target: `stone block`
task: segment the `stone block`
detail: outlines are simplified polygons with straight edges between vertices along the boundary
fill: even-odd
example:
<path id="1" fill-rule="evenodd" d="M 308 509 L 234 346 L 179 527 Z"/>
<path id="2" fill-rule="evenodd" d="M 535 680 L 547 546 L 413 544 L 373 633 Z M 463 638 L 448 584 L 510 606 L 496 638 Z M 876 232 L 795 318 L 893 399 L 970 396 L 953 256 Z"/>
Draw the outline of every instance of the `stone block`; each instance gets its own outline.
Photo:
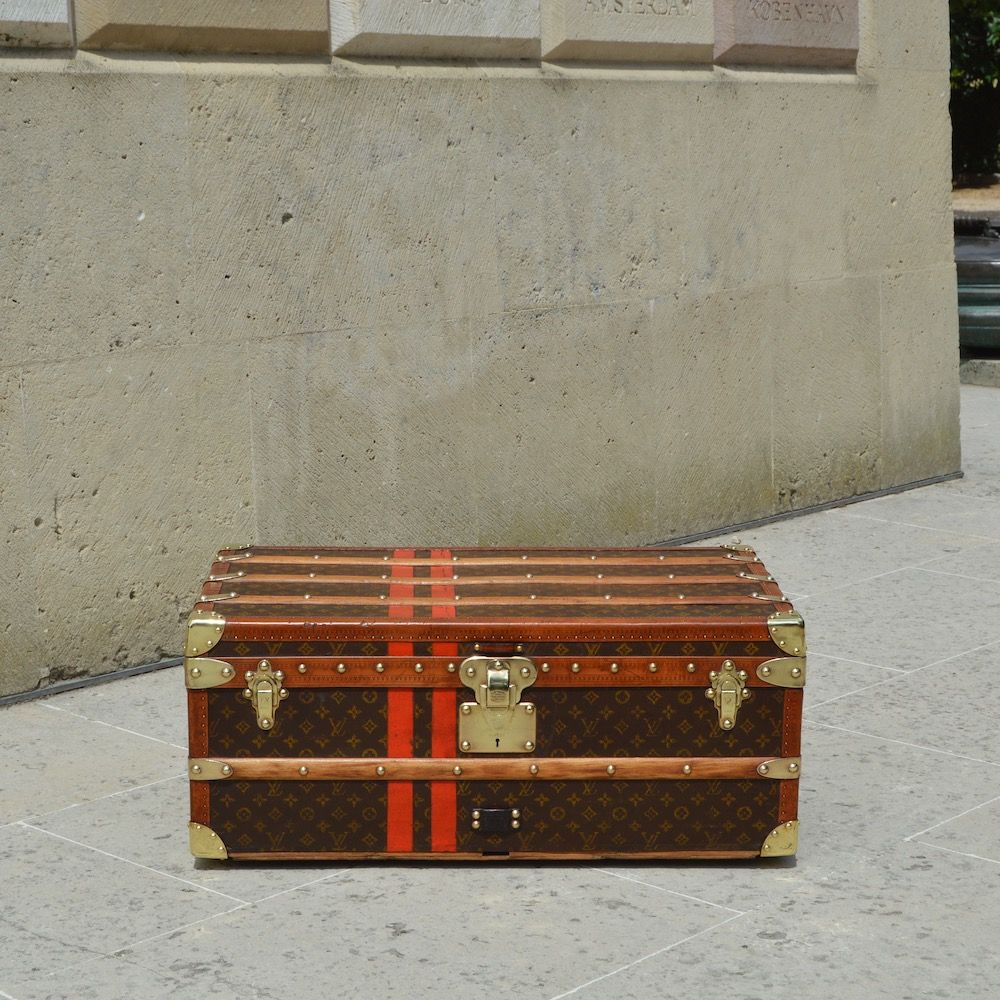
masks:
<path id="1" fill-rule="evenodd" d="M 23 48 L 69 48 L 72 44 L 72 36 L 69 19 L 67 0 L 0 0 L 0 47 Z"/>
<path id="2" fill-rule="evenodd" d="M 320 54 L 328 49 L 328 28 L 326 0 L 221 0 L 74 0 L 77 43 L 83 49 L 156 50 L 196 52 Z"/>
<path id="3" fill-rule="evenodd" d="M 183 621 L 198 594 L 205 567 L 220 544 L 245 543 L 252 530 L 250 418 L 244 350 L 217 346 L 211 349 L 139 351 L 120 356 L 37 366 L 24 372 L 24 411 L 27 463 L 32 472 L 28 500 L 33 562 L 40 589 L 35 666 L 53 682 L 73 673 L 99 673 L 180 653 Z"/>
<path id="4" fill-rule="evenodd" d="M 710 62 L 712 58 L 714 32 L 711 0 L 542 0 L 542 58 L 552 61 L 579 60 L 622 62 Z"/>
<path id="5" fill-rule="evenodd" d="M 538 59 L 540 46 L 539 0 L 330 0 L 331 47 L 334 55 L 372 57 Z"/>
<path id="6" fill-rule="evenodd" d="M 804 66 L 832 68 L 855 66 L 859 44 L 859 21 L 858 0 L 715 0 L 715 58 L 718 63 L 739 65 Z"/>

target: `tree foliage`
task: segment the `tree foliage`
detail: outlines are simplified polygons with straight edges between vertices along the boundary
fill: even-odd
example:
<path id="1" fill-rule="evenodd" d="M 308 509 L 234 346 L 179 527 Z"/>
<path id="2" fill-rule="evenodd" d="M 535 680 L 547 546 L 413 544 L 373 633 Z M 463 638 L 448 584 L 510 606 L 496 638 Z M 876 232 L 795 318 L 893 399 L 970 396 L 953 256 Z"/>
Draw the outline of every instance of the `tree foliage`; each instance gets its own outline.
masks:
<path id="1" fill-rule="evenodd" d="M 952 75 L 951 109 L 953 125 L 953 168 L 955 176 L 966 174 L 985 174 L 1000 171 L 1000 0 L 950 0 Z"/>

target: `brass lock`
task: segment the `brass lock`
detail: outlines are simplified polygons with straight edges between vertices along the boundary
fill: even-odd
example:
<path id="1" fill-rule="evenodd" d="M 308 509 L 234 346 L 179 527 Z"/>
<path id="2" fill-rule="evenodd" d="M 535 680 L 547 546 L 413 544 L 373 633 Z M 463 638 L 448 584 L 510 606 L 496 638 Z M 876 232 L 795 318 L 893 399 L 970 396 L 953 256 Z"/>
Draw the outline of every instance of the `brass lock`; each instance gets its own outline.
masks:
<path id="1" fill-rule="evenodd" d="M 521 692 L 537 680 L 537 669 L 530 659 L 519 656 L 498 658 L 478 655 L 467 658 L 461 665 L 460 676 L 463 683 L 475 692 L 477 701 L 462 703 L 459 710 L 459 749 L 465 753 L 532 753 L 536 746 L 536 710 L 533 704 L 520 701 Z"/>
<path id="2" fill-rule="evenodd" d="M 256 671 L 249 671 L 244 675 L 248 686 L 243 692 L 243 697 L 250 701 L 254 708 L 258 726 L 264 730 L 270 730 L 274 724 L 274 719 L 280 700 L 288 698 L 288 691 L 282 685 L 285 674 L 281 671 L 274 671 L 269 660 L 260 660 Z"/>
<path id="3" fill-rule="evenodd" d="M 751 697 L 751 691 L 746 688 L 747 674 L 744 670 L 737 671 L 733 661 L 728 659 L 723 662 L 721 672 L 711 671 L 710 676 L 711 685 L 705 692 L 706 697 L 714 701 L 717 709 L 721 728 L 728 731 L 735 727 L 736 718 L 743 701 Z"/>

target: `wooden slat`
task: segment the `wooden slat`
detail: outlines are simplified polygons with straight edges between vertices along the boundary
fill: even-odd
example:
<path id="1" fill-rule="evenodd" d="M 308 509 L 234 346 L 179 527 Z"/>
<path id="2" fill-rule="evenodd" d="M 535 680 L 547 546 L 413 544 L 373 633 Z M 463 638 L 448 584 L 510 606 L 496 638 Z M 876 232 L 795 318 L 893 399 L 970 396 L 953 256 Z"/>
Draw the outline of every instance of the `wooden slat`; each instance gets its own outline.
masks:
<path id="1" fill-rule="evenodd" d="M 623 852 L 565 853 L 513 851 L 506 854 L 460 853 L 448 853 L 436 854 L 427 852 L 401 853 L 358 852 L 229 852 L 231 860 L 252 861 L 366 861 L 372 860 L 499 863 L 514 861 L 583 861 L 603 859 L 612 860 L 727 860 L 759 858 L 760 851 L 683 851 L 661 852 Z"/>

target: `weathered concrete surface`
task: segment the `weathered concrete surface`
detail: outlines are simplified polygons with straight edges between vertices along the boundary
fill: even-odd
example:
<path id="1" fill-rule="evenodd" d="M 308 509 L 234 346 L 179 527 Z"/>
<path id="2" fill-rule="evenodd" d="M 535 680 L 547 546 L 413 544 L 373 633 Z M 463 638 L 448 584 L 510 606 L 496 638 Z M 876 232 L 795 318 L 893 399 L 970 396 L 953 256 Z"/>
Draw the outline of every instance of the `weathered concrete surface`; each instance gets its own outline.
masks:
<path id="1" fill-rule="evenodd" d="M 969 358 L 963 361 L 960 367 L 960 375 L 962 383 L 971 385 L 1000 388 L 1000 359 Z"/>
<path id="2" fill-rule="evenodd" d="M 711 0 L 542 0 L 542 57 L 552 60 L 596 60 L 618 62 L 711 62 L 713 53 L 714 26 Z"/>
<path id="3" fill-rule="evenodd" d="M 860 34 L 858 0 L 715 0 L 715 60 L 723 64 L 788 66 L 853 67 L 857 58 Z"/>
<path id="4" fill-rule="evenodd" d="M 273 53 L 317 54 L 328 50 L 328 20 L 326 0 L 192 0 L 74 0 L 77 42 L 81 48 L 150 51 Z"/>
<path id="5" fill-rule="evenodd" d="M 394 57 L 538 59 L 540 43 L 539 0 L 329 0 L 332 53 L 343 56 Z"/>
<path id="6" fill-rule="evenodd" d="M 353 62 L 25 57 L 0 62 L 0 98 L 18 111 L 0 118 L 0 176 L 6 196 L 0 247 L 4 350 L 0 363 L 0 559 L 0 602 L 14 613 L 0 640 L 0 693 L 23 689 L 75 672 L 143 662 L 179 650 L 181 621 L 216 546 L 237 541 L 646 543 L 958 469 L 955 297 L 948 191 L 947 71 L 919 16 L 907 22 L 892 2 L 861 32 L 864 75 L 615 68 L 406 66 Z M 915 25 L 911 52 L 881 40 L 884 24 Z"/>
<path id="7" fill-rule="evenodd" d="M 0 48 L 67 48 L 71 46 L 72 40 L 67 0 L 0 0 Z"/>

